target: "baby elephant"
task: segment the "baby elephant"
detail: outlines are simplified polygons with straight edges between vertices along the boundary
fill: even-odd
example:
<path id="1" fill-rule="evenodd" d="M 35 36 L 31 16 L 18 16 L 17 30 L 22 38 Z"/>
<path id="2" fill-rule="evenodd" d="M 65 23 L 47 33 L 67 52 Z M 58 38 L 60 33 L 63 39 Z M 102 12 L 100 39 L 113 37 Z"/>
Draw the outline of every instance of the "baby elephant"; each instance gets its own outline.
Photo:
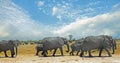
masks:
<path id="1" fill-rule="evenodd" d="M 42 51 L 43 51 L 43 45 L 37 45 L 36 48 L 36 54 L 37 56 L 39 52 Z M 42 53 L 43 55 L 43 52 Z"/>

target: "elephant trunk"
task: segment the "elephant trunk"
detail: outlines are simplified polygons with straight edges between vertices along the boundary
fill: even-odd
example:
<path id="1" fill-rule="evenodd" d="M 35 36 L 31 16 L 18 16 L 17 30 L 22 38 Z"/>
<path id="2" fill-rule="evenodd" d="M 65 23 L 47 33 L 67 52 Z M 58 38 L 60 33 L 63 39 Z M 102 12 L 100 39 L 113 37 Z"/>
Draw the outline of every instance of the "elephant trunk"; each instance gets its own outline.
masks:
<path id="1" fill-rule="evenodd" d="M 69 44 L 65 44 L 67 45 L 67 51 L 65 52 L 69 52 Z"/>

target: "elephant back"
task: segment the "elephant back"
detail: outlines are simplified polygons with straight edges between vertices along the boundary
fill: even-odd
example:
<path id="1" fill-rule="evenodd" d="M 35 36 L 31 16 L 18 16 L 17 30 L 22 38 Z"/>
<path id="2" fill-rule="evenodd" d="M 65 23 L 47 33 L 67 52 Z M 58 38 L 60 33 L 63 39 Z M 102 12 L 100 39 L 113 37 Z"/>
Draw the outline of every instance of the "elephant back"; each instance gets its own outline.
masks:
<path id="1" fill-rule="evenodd" d="M 83 43 L 82 46 L 82 50 L 88 51 L 89 50 L 95 49 L 103 47 L 103 45 L 102 45 L 104 41 L 104 38 L 100 36 L 89 36 L 85 38 Z"/>
<path id="2" fill-rule="evenodd" d="M 2 41 L 4 42 L 0 42 L 0 49 L 1 51 L 5 51 L 11 49 L 13 46 L 14 48 L 13 42 L 9 41 Z"/>
<path id="3" fill-rule="evenodd" d="M 42 40 L 43 42 L 42 41 L 44 49 L 52 49 L 56 48 L 61 47 L 64 43 L 62 39 L 58 37 L 49 37 L 45 38 Z"/>

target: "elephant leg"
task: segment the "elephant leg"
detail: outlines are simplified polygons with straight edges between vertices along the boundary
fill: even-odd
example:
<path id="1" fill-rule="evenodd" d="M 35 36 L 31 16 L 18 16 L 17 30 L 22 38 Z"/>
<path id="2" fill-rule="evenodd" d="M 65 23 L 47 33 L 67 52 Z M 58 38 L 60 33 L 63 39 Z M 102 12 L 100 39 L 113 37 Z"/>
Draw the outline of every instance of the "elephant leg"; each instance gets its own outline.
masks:
<path id="1" fill-rule="evenodd" d="M 84 52 L 83 50 L 80 54 L 80 57 L 83 57 L 84 53 Z"/>
<path id="2" fill-rule="evenodd" d="M 40 54 L 43 55 L 45 53 L 43 52 Z"/>
<path id="3" fill-rule="evenodd" d="M 70 55 L 74 55 L 73 52 L 74 54 L 74 50 L 72 48 L 72 52 L 71 50 Z"/>
<path id="4" fill-rule="evenodd" d="M 5 57 L 8 57 L 7 53 L 5 52 L 7 51 L 4 51 Z"/>
<path id="5" fill-rule="evenodd" d="M 112 54 L 114 54 L 115 50 L 115 46 L 112 46 L 112 52 L 113 50 Z"/>
<path id="6" fill-rule="evenodd" d="M 89 50 L 88 53 L 89 53 L 89 57 L 92 57 L 91 52 L 91 50 Z"/>
<path id="7" fill-rule="evenodd" d="M 61 56 L 63 56 L 63 50 L 61 46 L 60 48 L 59 48 L 61 52 Z"/>
<path id="8" fill-rule="evenodd" d="M 14 57 L 15 54 L 14 49 L 14 48 L 10 50 L 11 52 L 11 57 Z"/>
<path id="9" fill-rule="evenodd" d="M 100 49 L 99 53 L 99 57 L 101 57 L 101 56 L 103 49 Z"/>
<path id="10" fill-rule="evenodd" d="M 36 55 L 38 55 L 39 51 L 40 50 L 37 50 Z"/>
<path id="11" fill-rule="evenodd" d="M 105 49 L 109 56 L 110 58 L 112 56 L 108 50 L 108 49 L 105 48 Z"/>
<path id="12" fill-rule="evenodd" d="M 76 55 L 78 55 L 80 51 L 79 52 L 78 50 Z"/>
<path id="13" fill-rule="evenodd" d="M 47 50 L 46 53 L 47 54 L 48 54 Z"/>
<path id="14" fill-rule="evenodd" d="M 72 50 L 69 54 L 71 55 L 72 54 Z"/>
<path id="15" fill-rule="evenodd" d="M 72 51 L 72 55 L 74 56 L 74 51 Z"/>
<path id="16" fill-rule="evenodd" d="M 57 49 L 58 48 L 54 49 L 54 51 L 53 55 L 54 57 L 57 50 Z"/>
<path id="17" fill-rule="evenodd" d="M 44 57 L 47 57 L 46 51 L 43 51 L 42 54 Z"/>

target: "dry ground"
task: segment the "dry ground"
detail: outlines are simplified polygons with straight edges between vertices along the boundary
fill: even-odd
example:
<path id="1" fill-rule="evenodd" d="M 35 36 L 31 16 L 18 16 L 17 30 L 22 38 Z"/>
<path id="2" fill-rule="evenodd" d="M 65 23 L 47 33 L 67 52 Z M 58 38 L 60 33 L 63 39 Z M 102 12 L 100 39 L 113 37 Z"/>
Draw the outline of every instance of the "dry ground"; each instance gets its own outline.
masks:
<path id="1" fill-rule="evenodd" d="M 98 52 L 97 51 L 92 53 L 93 56 L 96 56 L 91 58 L 87 57 L 87 55 L 86 53 L 86 57 L 72 56 L 68 55 L 70 54 L 65 52 L 66 48 L 66 46 L 63 46 L 64 50 L 64 56 L 60 56 L 60 52 L 58 49 L 56 55 L 57 56 L 53 57 L 51 56 L 52 52 L 49 51 L 48 53 L 48 57 L 42 57 L 41 53 L 40 51 L 39 56 L 35 56 L 35 51 L 36 53 L 35 48 L 36 45 L 35 44 L 33 45 L 20 45 L 18 48 L 18 56 L 15 58 L 9 58 L 11 57 L 5 58 L 3 53 L 4 52 L 0 53 L 0 63 L 120 63 L 120 40 L 118 40 L 117 43 L 117 50 L 114 52 L 116 53 L 111 56 L 113 57 L 106 57 L 108 56 L 104 51 L 102 55 L 104 56 L 102 57 L 96 57 L 98 56 Z M 9 55 L 10 57 L 10 53 L 9 51 L 7 52 Z"/>

